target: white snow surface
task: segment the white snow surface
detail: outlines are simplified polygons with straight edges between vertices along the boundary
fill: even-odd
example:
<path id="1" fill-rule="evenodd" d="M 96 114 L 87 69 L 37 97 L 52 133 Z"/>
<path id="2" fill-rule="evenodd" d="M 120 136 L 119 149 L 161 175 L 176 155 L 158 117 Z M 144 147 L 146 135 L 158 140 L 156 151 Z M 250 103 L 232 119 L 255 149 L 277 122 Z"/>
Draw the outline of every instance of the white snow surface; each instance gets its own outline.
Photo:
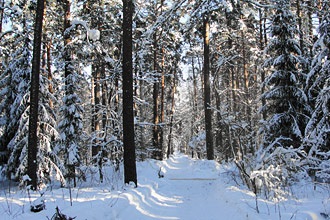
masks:
<path id="1" fill-rule="evenodd" d="M 291 187 L 292 197 L 280 203 L 275 203 L 258 198 L 259 214 L 256 210 L 256 202 L 254 194 L 247 190 L 245 186 L 241 184 L 236 170 L 234 166 L 222 165 L 212 161 L 193 159 L 178 152 L 169 159 L 164 161 L 149 160 L 137 163 L 138 179 L 138 188 L 122 184 L 122 167 L 119 174 L 113 173 L 110 169 L 104 171 L 105 179 L 103 183 L 97 183 L 98 173 L 89 174 L 89 182 L 79 182 L 78 187 L 72 189 L 72 207 L 70 203 L 69 189 L 53 187 L 43 191 L 43 197 L 45 201 L 46 209 L 38 213 L 30 212 L 30 202 L 40 198 L 40 193 L 30 192 L 30 199 L 27 191 L 11 187 L 9 192 L 9 187 L 1 183 L 0 198 L 0 219 L 17 219 L 32 220 L 51 219 L 57 206 L 63 214 L 73 217 L 77 220 L 131 220 L 166 219 L 197 220 L 245 220 L 249 219 L 254 220 L 281 219 L 290 220 L 317 220 L 326 219 L 321 215 L 327 215 L 330 211 L 329 199 L 330 195 L 330 188 L 326 185 L 318 185 L 315 190 L 313 183 L 305 182 Z M 159 178 L 157 173 L 160 169 L 165 178 Z"/>
<path id="2" fill-rule="evenodd" d="M 96 41 L 100 40 L 100 31 L 95 29 L 92 29 L 88 31 L 88 38 L 93 41 Z"/>

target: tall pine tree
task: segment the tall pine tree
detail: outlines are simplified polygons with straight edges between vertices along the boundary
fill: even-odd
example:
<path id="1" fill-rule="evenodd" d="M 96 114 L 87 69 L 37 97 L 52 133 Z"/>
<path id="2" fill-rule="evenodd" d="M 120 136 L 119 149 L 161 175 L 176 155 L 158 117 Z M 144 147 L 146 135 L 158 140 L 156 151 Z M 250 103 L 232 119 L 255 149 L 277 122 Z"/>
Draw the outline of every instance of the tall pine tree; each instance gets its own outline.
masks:
<path id="1" fill-rule="evenodd" d="M 37 166 L 38 168 L 37 159 L 38 145 L 39 145 L 37 136 L 38 122 L 38 117 L 39 95 L 39 83 L 40 79 L 39 74 L 40 74 L 41 54 L 42 32 L 43 21 L 44 11 L 44 0 L 38 0 L 37 2 L 36 15 L 34 25 L 34 30 L 33 53 L 32 66 L 30 88 L 30 104 L 29 125 L 28 148 L 28 162 L 27 173 L 30 179 L 28 184 L 31 184 L 32 189 L 37 190 L 38 183 L 37 172 Z"/>
<path id="2" fill-rule="evenodd" d="M 128 184 L 131 182 L 133 182 L 137 188 L 136 160 L 135 147 L 134 117 L 133 110 L 133 68 L 132 49 L 133 45 L 132 36 L 132 22 L 134 7 L 132 0 L 123 0 L 123 65 L 123 132 L 124 154 L 124 182 Z"/>

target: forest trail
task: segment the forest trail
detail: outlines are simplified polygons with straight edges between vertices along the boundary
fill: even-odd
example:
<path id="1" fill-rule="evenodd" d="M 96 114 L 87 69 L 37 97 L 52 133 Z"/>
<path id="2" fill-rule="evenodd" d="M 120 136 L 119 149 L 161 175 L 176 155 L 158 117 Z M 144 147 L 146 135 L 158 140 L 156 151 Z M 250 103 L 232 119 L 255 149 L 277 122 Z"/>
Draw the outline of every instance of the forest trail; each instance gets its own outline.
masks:
<path id="1" fill-rule="evenodd" d="M 139 204 L 135 209 L 145 216 L 136 219 L 180 219 L 199 220 L 204 219 L 213 220 L 224 219 L 239 220 L 252 219 L 256 220 L 261 218 L 255 214 L 255 209 L 248 207 L 251 202 L 246 202 L 254 198 L 247 196 L 243 201 L 241 193 L 237 191 L 239 198 L 235 197 L 234 188 L 229 188 L 221 179 L 221 170 L 220 165 L 213 161 L 196 160 L 192 159 L 185 155 L 176 153 L 170 159 L 157 163 L 165 177 L 161 178 L 155 178 L 152 180 L 140 179 L 140 183 L 138 188 L 130 190 L 127 195 L 136 195 L 131 204 Z M 154 168 L 155 173 L 147 176 L 149 177 L 156 176 L 158 168 Z M 143 168 L 137 171 L 141 176 L 145 171 Z M 127 219 L 123 215 L 121 219 Z"/>

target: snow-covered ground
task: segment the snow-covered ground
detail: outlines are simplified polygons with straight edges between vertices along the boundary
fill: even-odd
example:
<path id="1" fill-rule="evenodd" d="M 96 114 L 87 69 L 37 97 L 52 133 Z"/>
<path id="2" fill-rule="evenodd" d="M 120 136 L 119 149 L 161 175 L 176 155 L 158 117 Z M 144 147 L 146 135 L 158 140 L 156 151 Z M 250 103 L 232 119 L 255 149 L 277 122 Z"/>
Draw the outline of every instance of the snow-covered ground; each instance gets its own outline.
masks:
<path id="1" fill-rule="evenodd" d="M 304 182 L 290 188 L 293 195 L 290 199 L 276 204 L 258 198 L 259 214 L 256 210 L 256 200 L 253 194 L 240 184 L 234 168 L 220 165 L 213 161 L 199 160 L 192 159 L 185 155 L 177 153 L 166 161 L 158 161 L 150 160 L 138 163 L 138 187 L 124 186 L 121 179 L 122 174 L 108 175 L 103 184 L 95 184 L 89 186 L 82 182 L 77 188 L 72 189 L 72 205 L 71 207 L 69 190 L 65 188 L 48 188 L 44 194 L 46 209 L 38 213 L 30 212 L 30 202 L 36 199 L 40 194 L 31 192 L 30 197 L 26 190 L 19 190 L 14 187 L 1 186 L 0 197 L 0 219 L 21 219 L 28 220 L 51 219 L 57 206 L 63 214 L 79 220 L 91 219 L 104 220 L 174 219 L 191 220 L 244 220 L 248 219 L 255 220 L 279 219 L 290 220 L 309 220 L 326 219 L 326 215 L 330 212 L 330 188 L 326 186 L 317 186 L 315 191 L 313 184 Z M 158 172 L 160 168 L 165 178 L 158 178 Z"/>

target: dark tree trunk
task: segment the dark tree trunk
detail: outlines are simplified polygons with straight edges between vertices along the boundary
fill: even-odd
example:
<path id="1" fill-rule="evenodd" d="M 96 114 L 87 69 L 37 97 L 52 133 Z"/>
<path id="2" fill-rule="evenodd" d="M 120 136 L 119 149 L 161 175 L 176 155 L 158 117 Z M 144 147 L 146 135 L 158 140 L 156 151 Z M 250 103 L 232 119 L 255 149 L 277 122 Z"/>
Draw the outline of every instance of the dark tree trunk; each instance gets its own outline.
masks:
<path id="1" fill-rule="evenodd" d="M 107 106 L 108 92 L 107 94 L 108 88 L 106 79 L 105 70 L 105 64 L 102 60 L 101 69 L 101 76 L 103 81 L 101 87 L 102 85 L 102 108 L 103 106 L 102 115 L 102 126 L 105 132 L 104 141 L 106 141 L 107 130 L 106 125 L 107 127 Z"/>
<path id="2" fill-rule="evenodd" d="M 71 13 L 70 9 L 71 5 L 71 0 L 65 0 L 64 3 L 63 8 L 64 6 L 64 14 L 65 12 L 64 19 L 64 31 L 63 29 L 64 43 L 65 48 L 64 55 L 65 66 L 64 75 L 64 76 L 66 80 L 71 73 L 72 75 L 71 58 L 71 52 L 69 48 L 66 47 L 71 43 L 71 41 L 70 34 L 65 32 L 70 26 L 71 24 L 70 19 Z M 70 94 L 69 93 L 67 85 L 65 88 L 66 94 Z"/>
<path id="3" fill-rule="evenodd" d="M 222 134 L 223 130 L 222 116 L 220 111 L 217 111 L 216 113 L 217 121 L 216 138 L 216 147 L 218 148 L 220 147 L 222 149 L 224 145 L 223 144 L 223 138 Z M 221 101 L 219 92 L 215 88 L 215 93 L 216 107 L 218 110 L 221 109 Z"/>
<path id="4" fill-rule="evenodd" d="M 313 28 L 314 30 L 313 23 L 313 12 L 312 1 L 307 1 L 307 6 L 308 10 L 307 14 L 308 20 L 308 36 L 310 39 L 311 40 L 309 46 L 308 44 L 309 55 L 312 59 L 313 55 Z"/>
<path id="5" fill-rule="evenodd" d="M 204 22 L 204 31 L 203 35 L 204 39 L 204 101 L 205 121 L 206 141 L 206 145 L 207 159 L 209 160 L 213 160 L 214 158 L 213 140 L 212 133 L 212 112 L 210 106 L 211 108 L 210 80 L 209 53 L 209 19 L 208 14 L 205 14 L 203 18 L 204 19 L 203 24 Z"/>
<path id="6" fill-rule="evenodd" d="M 91 100 L 90 100 L 92 108 L 91 109 L 91 115 L 92 113 L 90 128 L 92 133 L 95 133 L 95 105 L 94 107 L 95 99 L 95 91 L 94 93 L 95 87 L 95 79 L 92 74 L 91 81 L 91 96 Z M 97 152 L 94 146 L 94 141 L 93 139 L 91 148 L 92 158 L 94 158 L 96 156 Z M 93 65 L 92 68 L 93 70 Z"/>
<path id="7" fill-rule="evenodd" d="M 4 8 L 3 10 L 4 4 L 4 0 L 1 0 L 0 11 L 0 33 L 2 33 L 2 28 L 3 18 Z"/>
<path id="8" fill-rule="evenodd" d="M 132 50 L 132 18 L 134 9 L 132 0 L 123 0 L 123 25 L 122 23 L 123 31 L 123 95 L 123 132 L 124 154 L 124 180 L 127 185 L 131 182 L 134 182 L 137 188 L 136 158 L 135 151 L 134 128 L 134 123 L 133 100 L 133 73 Z"/>
<path id="9" fill-rule="evenodd" d="M 94 94 L 93 95 L 94 99 L 94 103 L 93 120 L 93 125 L 92 123 L 94 134 L 94 138 L 92 148 L 92 155 L 93 157 L 97 155 L 99 153 L 100 149 L 100 141 L 99 136 L 101 128 L 100 127 L 100 116 L 101 94 L 100 77 L 101 79 L 100 67 L 100 63 L 95 60 L 94 61 L 95 65 L 93 65 L 92 69 L 93 73 L 92 73 L 94 81 L 93 90 Z"/>
<path id="10" fill-rule="evenodd" d="M 242 49 L 243 72 L 244 84 L 243 82 L 245 97 L 245 103 L 249 103 L 250 95 L 249 86 L 249 77 L 250 79 L 249 72 L 248 59 L 247 54 L 247 50 L 245 42 L 246 42 L 245 35 L 247 34 L 243 31 L 241 31 Z M 251 121 L 251 109 L 250 105 L 244 105 L 244 112 L 246 115 L 246 117 L 249 124 Z"/>
<path id="11" fill-rule="evenodd" d="M 298 22 L 299 37 L 299 41 L 300 49 L 302 53 L 301 55 L 305 55 L 304 42 L 304 33 L 302 19 L 303 21 L 302 14 L 301 4 L 300 0 L 296 0 L 296 4 L 297 8 L 296 14 Z"/>
<path id="12" fill-rule="evenodd" d="M 164 107 L 165 101 L 165 50 L 163 45 L 162 50 L 162 55 L 161 79 L 161 90 L 160 105 L 161 109 L 160 114 L 160 125 L 161 123 L 159 134 L 159 150 L 161 153 L 161 159 L 163 159 L 163 145 L 164 139 L 163 141 L 164 135 L 164 124 L 163 124 L 165 120 L 165 105 Z"/>
<path id="13" fill-rule="evenodd" d="M 52 84 L 53 78 L 51 70 L 51 47 L 52 43 L 50 39 L 46 47 L 47 63 L 47 77 L 49 82 L 48 87 L 48 89 L 49 93 L 53 94 L 54 92 L 53 86 Z M 49 99 L 49 105 L 52 110 L 54 105 L 52 99 Z"/>
<path id="14" fill-rule="evenodd" d="M 264 40 L 265 42 L 264 35 L 264 30 L 263 19 L 263 15 L 261 9 L 259 9 L 259 19 L 260 17 L 259 24 L 259 46 L 261 51 L 264 50 Z M 265 81 L 265 71 L 263 67 L 261 67 L 261 82 L 263 82 Z M 261 94 L 264 94 L 265 90 L 265 86 L 264 83 L 262 83 L 261 88 Z M 267 111 L 263 111 L 262 114 L 262 119 L 265 120 L 266 120 L 267 117 L 266 112 Z M 266 101 L 264 97 L 261 98 L 262 106 L 264 106 L 266 105 Z"/>
<path id="15" fill-rule="evenodd" d="M 157 81 L 155 83 L 154 81 L 153 90 L 153 121 L 154 125 L 153 130 L 153 158 L 158 160 L 162 160 L 162 149 L 160 149 L 160 138 L 159 117 L 159 87 L 158 76 L 155 76 L 155 77 Z M 154 40 L 153 44 L 154 48 L 153 59 L 153 66 L 154 72 L 156 75 L 158 71 L 157 64 L 157 47 L 158 47 L 156 34 L 154 34 Z"/>
<path id="16" fill-rule="evenodd" d="M 41 56 L 42 27 L 44 12 L 44 0 L 38 0 L 37 5 L 35 23 L 33 49 L 32 72 L 31 76 L 30 95 L 30 108 L 29 123 L 28 146 L 28 168 L 27 173 L 30 178 L 28 185 L 30 185 L 33 190 L 37 190 L 37 158 L 38 144 L 37 135 L 38 119 L 39 83 L 39 79 Z"/>

